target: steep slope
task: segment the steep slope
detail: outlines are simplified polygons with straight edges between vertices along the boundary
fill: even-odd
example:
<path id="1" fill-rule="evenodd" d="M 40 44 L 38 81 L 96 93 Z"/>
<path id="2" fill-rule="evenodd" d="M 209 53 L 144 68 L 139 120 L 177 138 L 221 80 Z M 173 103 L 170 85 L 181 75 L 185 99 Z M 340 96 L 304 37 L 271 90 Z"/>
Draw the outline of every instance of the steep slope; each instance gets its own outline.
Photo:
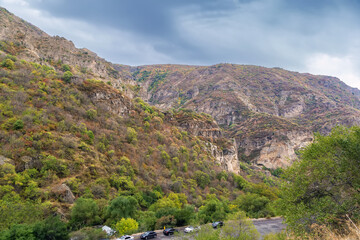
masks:
<path id="1" fill-rule="evenodd" d="M 151 205 L 141 198 L 155 189 L 165 195 L 171 192 L 184 193 L 189 203 L 200 203 L 211 192 L 220 196 L 235 198 L 240 191 L 232 173 L 224 172 L 224 168 L 234 173 L 239 173 L 239 166 L 233 144 L 222 137 L 219 127 L 210 116 L 186 110 L 163 112 L 145 103 L 140 99 L 130 99 L 120 91 L 99 80 L 77 78 L 75 82 L 69 83 L 60 79 L 61 74 L 48 66 L 17 59 L 0 51 L 0 199 L 0 205 L 12 211 L 20 219 L 16 214 L 26 207 L 18 202 L 29 201 L 29 205 L 38 208 L 37 213 L 46 214 L 56 211 L 68 219 L 69 208 L 76 198 L 83 197 L 109 201 L 118 195 L 136 195 L 143 209 Z M 17 221 L 6 217 L 1 220 L 1 229 L 8 227 L 9 221 L 13 224 Z M 225 158 L 235 160 L 235 166 L 229 165 Z M 10 59 L 14 65 L 7 65 Z"/>
<path id="2" fill-rule="evenodd" d="M 99 57 L 94 53 L 87 49 L 77 49 L 72 42 L 58 36 L 52 37 L 31 24 L 23 20 L 9 12 L 5 9 L 0 7 L 0 20 L 1 24 L 0 29 L 0 49 L 10 54 L 15 55 L 22 59 L 48 65 L 57 65 L 67 64 L 73 67 L 72 71 L 77 74 L 82 75 L 88 75 L 88 77 L 92 77 L 110 80 L 119 78 L 118 72 L 114 70 L 112 64 Z"/>
<path id="3" fill-rule="evenodd" d="M 335 125 L 344 125 L 349 126 L 360 123 L 360 99 L 359 90 L 349 87 L 336 78 L 291 72 L 277 68 L 270 69 L 262 67 L 227 64 L 220 64 L 209 67 L 169 65 L 143 66 L 130 69 L 136 82 L 143 88 L 137 93 L 151 104 L 166 109 L 182 107 L 209 114 L 215 118 L 219 125 L 228 131 L 227 136 L 236 139 L 240 159 L 273 168 L 286 166 L 296 159 L 295 151 L 312 141 L 312 132 L 319 132 L 326 135 Z"/>

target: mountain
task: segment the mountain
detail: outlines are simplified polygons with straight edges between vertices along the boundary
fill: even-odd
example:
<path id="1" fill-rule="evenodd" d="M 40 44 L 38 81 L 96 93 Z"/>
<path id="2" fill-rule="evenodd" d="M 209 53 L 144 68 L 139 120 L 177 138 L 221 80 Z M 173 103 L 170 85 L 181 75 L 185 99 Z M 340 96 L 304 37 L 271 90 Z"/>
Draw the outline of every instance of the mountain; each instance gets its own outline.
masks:
<path id="1" fill-rule="evenodd" d="M 4 52 L 16 55 L 18 58 L 60 68 L 64 65 L 69 65 L 77 80 L 94 78 L 109 83 L 130 98 L 140 97 L 150 104 L 164 110 L 187 108 L 199 113 L 203 112 L 213 117 L 220 128 L 221 135 L 229 140 L 229 149 L 224 149 L 224 154 L 231 152 L 230 163 L 223 163 L 231 169 L 239 169 L 239 163 L 233 158 L 258 166 L 272 169 L 289 166 L 297 157 L 295 152 L 313 141 L 313 132 L 327 134 L 337 124 L 349 126 L 359 124 L 360 90 L 348 86 L 336 78 L 293 72 L 282 69 L 230 64 L 219 64 L 212 66 L 157 65 L 133 67 L 109 63 L 87 49 L 77 49 L 72 42 L 60 37 L 51 37 L 36 27 L 10 13 L 5 9 L 1 9 L 0 18 L 3 24 L 0 32 L 1 48 Z M 219 161 L 226 161 L 221 157 L 217 156 Z"/>
<path id="2" fill-rule="evenodd" d="M 0 209 L 0 232 L 21 223 L 32 224 L 55 214 L 61 216 L 72 230 L 99 224 L 114 224 L 121 218 L 111 217 L 112 204 L 121 202 L 134 203 L 136 210 L 132 217 L 139 222 L 140 230 L 146 231 L 157 227 L 189 224 L 192 219 L 204 223 L 226 218 L 227 214 L 242 210 L 252 217 L 274 216 L 274 211 L 269 203 L 278 198 L 279 175 L 284 167 L 288 166 L 297 159 L 297 151 L 313 141 L 313 132 L 326 134 L 337 124 L 349 126 L 359 124 L 360 110 L 360 91 L 346 85 L 337 78 L 292 72 L 281 69 L 229 64 L 219 64 L 212 66 L 156 65 L 134 67 L 110 63 L 86 49 L 77 49 L 72 42 L 58 36 L 52 37 L 0 7 Z M 90 207 L 94 214 L 81 221 L 72 214 L 81 202 Z"/>
<path id="3" fill-rule="evenodd" d="M 240 176 L 240 168 L 234 143 L 223 136 L 222 131 L 213 118 L 209 115 L 184 109 L 165 111 L 149 105 L 139 98 L 127 96 L 123 89 L 132 78 L 125 73 L 114 70 L 114 66 L 87 50 L 76 49 L 72 43 L 62 38 L 49 36 L 37 28 L 10 13 L 4 9 L 0 9 L 0 46 L 0 207 L 7 210 L 1 212 L 0 231 L 18 223 L 31 223 L 50 215 L 55 212 L 65 219 L 70 219 L 70 211 L 75 199 L 82 197 L 95 199 L 97 203 L 105 208 L 110 201 L 118 196 L 135 196 L 141 210 L 147 209 L 160 198 L 165 198 L 172 192 L 184 202 L 200 207 L 210 193 L 229 199 L 234 199 L 243 192 L 240 182 L 261 182 L 272 177 L 250 169 L 241 173 L 244 176 L 252 173 L 246 181 Z"/>
<path id="4" fill-rule="evenodd" d="M 127 68 L 117 66 L 118 70 L 132 75 L 134 80 L 133 84 L 141 86 L 136 94 L 151 104 L 163 109 L 180 108 L 185 108 L 211 115 L 224 131 L 224 136 L 235 140 L 240 161 L 245 161 L 269 168 L 286 167 L 296 159 L 296 151 L 311 142 L 313 137 L 313 132 L 328 134 L 333 127 L 337 125 L 353 126 L 360 123 L 360 91 L 345 84 L 338 79 L 333 77 L 304 74 L 288 71 L 282 69 L 230 64 L 218 64 L 213 66 L 208 66 L 158 65 Z"/>

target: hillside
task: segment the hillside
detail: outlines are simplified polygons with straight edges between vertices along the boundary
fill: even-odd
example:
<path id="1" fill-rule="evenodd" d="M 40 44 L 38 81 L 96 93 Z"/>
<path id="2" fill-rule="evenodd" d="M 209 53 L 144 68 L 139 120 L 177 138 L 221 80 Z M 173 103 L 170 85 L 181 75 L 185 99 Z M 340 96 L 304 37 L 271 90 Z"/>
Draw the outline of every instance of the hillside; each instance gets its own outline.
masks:
<path id="1" fill-rule="evenodd" d="M 136 84 L 142 86 L 137 94 L 153 105 L 163 109 L 180 108 L 186 108 L 211 115 L 225 131 L 225 136 L 235 139 L 240 160 L 255 163 L 270 168 L 274 168 L 287 166 L 296 159 L 296 151 L 312 141 L 313 132 L 328 134 L 333 127 L 337 125 L 351 126 L 360 123 L 360 99 L 359 90 L 347 86 L 337 78 L 292 72 L 281 69 L 229 64 L 220 64 L 208 67 L 200 66 L 162 65 L 135 67 L 129 69 L 117 68 L 118 70 L 131 73 Z"/>
<path id="2" fill-rule="evenodd" d="M 360 91 L 349 87 L 336 78 L 292 72 L 277 68 L 223 64 L 210 66 L 160 65 L 134 67 L 110 63 L 86 49 L 77 49 L 72 42 L 60 37 L 52 37 L 0 7 L 0 210 L 0 231 L 21 224 L 33 224 L 55 214 L 68 223 L 68 229 L 75 230 L 99 224 L 115 225 L 123 217 L 132 218 L 139 222 L 139 230 L 186 225 L 191 222 L 202 223 L 225 219 L 230 214 L 241 210 L 251 217 L 273 216 L 275 212 L 271 204 L 278 196 L 279 174 L 297 158 L 297 151 L 312 142 L 314 130 L 326 135 L 337 124 L 350 126 L 360 123 Z M 94 213 L 81 218 L 75 212 L 83 208 Z M 117 204 L 126 206 L 121 215 Z"/>
<path id="3" fill-rule="evenodd" d="M 130 97 L 120 88 L 129 86 L 123 79 L 104 78 L 94 73 L 78 72 L 78 58 L 57 45 L 54 39 L 3 9 L 0 14 L 3 20 L 1 40 L 0 57 L 0 209 L 0 231 L 25 224 L 37 223 L 55 214 L 68 222 L 68 229 L 77 230 L 84 227 L 105 223 L 114 226 L 119 219 L 113 216 L 112 205 L 120 201 L 131 203 L 135 210 L 129 216 L 139 222 L 139 229 L 144 231 L 167 224 L 181 226 L 195 220 L 195 209 L 211 204 L 219 207 L 216 212 L 201 213 L 196 220 L 205 223 L 220 217 L 225 220 L 227 214 L 239 208 L 240 202 L 235 200 L 245 193 L 252 193 L 251 197 L 265 199 L 257 212 L 250 214 L 263 217 L 274 215 L 273 210 L 269 209 L 268 202 L 277 198 L 277 179 L 268 174 L 251 169 L 249 165 L 243 163 L 241 172 L 234 142 L 225 137 L 222 130 L 210 115 L 185 109 L 161 110 L 144 102 L 141 98 Z M 30 55 L 33 40 L 48 41 L 48 49 L 54 48 L 53 56 L 56 61 L 45 61 L 37 56 L 47 52 L 43 45 L 34 55 Z M 11 34 L 6 36 L 7 23 L 24 35 L 25 42 L 18 44 Z M 73 214 L 78 208 L 90 206 L 83 221 Z M 89 61 L 98 61 L 97 57 L 93 54 Z M 90 217 L 88 211 L 95 211 Z"/>
<path id="4" fill-rule="evenodd" d="M 0 32 L 1 48 L 6 53 L 15 55 L 19 58 L 45 65 L 61 70 L 63 65 L 71 66 L 71 73 L 79 79 L 90 79 L 94 78 L 111 84 L 130 98 L 140 97 L 150 104 L 164 110 L 187 108 L 199 113 L 205 113 L 212 116 L 221 129 L 222 135 L 234 144 L 233 155 L 240 161 L 244 161 L 259 167 L 263 166 L 274 169 L 288 166 L 297 158 L 295 152 L 312 141 L 314 131 L 327 135 L 333 127 L 337 125 L 351 126 L 359 123 L 360 110 L 360 91 L 346 85 L 337 78 L 292 72 L 277 68 L 268 69 L 263 67 L 228 64 L 220 64 L 212 66 L 158 65 L 133 67 L 109 63 L 87 49 L 77 49 L 72 42 L 60 37 L 51 37 L 36 27 L 11 14 L 5 9 L 1 9 L 0 18 L 3 24 Z M 229 169 L 239 169 L 239 163 L 231 157 Z"/>
<path id="5" fill-rule="evenodd" d="M 52 37 L 47 34 L 35 26 L 19 18 L 5 9 L 0 7 L 0 19 L 1 23 L 0 32 L 0 49 L 10 54 L 15 55 L 20 59 L 36 62 L 41 64 L 56 65 L 67 64 L 72 66 L 72 71 L 77 74 L 93 78 L 107 79 L 107 81 L 119 78 L 117 71 L 114 70 L 112 64 L 99 57 L 94 53 L 87 49 L 77 49 L 72 42 L 58 36 Z"/>

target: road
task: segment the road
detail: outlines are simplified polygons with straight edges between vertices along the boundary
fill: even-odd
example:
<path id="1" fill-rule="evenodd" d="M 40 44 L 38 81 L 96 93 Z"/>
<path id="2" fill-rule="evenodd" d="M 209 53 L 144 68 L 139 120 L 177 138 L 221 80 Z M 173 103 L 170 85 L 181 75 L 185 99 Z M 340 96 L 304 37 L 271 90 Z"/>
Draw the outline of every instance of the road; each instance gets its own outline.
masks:
<path id="1" fill-rule="evenodd" d="M 257 219 L 253 220 L 253 223 L 257 230 L 261 235 L 262 236 L 271 233 L 276 233 L 280 232 L 286 228 L 286 226 L 283 222 L 282 224 L 283 219 L 281 218 L 275 218 L 271 219 Z"/>
<path id="2" fill-rule="evenodd" d="M 286 225 L 282 223 L 283 219 L 281 218 L 273 218 L 271 219 L 254 219 L 253 222 L 254 225 L 260 234 L 262 236 L 263 236 L 270 233 L 275 233 L 280 232 L 286 228 Z M 184 232 L 184 227 L 179 227 L 181 228 L 176 228 L 179 230 L 179 234 L 176 236 L 164 236 L 164 235 L 161 230 L 156 230 L 157 234 L 157 238 L 155 239 L 167 239 L 178 240 L 182 239 L 183 236 L 187 236 Z M 141 234 L 134 234 L 134 239 L 138 240 L 139 239 Z"/>

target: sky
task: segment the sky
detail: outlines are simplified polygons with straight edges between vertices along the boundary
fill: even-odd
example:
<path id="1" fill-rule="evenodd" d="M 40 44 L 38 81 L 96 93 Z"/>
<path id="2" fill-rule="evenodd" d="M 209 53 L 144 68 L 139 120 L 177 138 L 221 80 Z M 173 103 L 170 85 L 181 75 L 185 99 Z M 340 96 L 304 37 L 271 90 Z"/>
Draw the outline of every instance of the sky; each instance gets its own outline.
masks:
<path id="1" fill-rule="evenodd" d="M 360 0 L 192 0 L 42 0 L 0 0 L 0 5 L 16 15 L 37 26 L 49 34 L 61 36 L 71 40 L 79 48 L 88 48 L 110 62 L 129 65 L 169 64 L 210 65 L 220 63 L 248 64 L 269 67 L 278 67 L 294 71 L 336 76 L 349 85 L 360 89 Z"/>

